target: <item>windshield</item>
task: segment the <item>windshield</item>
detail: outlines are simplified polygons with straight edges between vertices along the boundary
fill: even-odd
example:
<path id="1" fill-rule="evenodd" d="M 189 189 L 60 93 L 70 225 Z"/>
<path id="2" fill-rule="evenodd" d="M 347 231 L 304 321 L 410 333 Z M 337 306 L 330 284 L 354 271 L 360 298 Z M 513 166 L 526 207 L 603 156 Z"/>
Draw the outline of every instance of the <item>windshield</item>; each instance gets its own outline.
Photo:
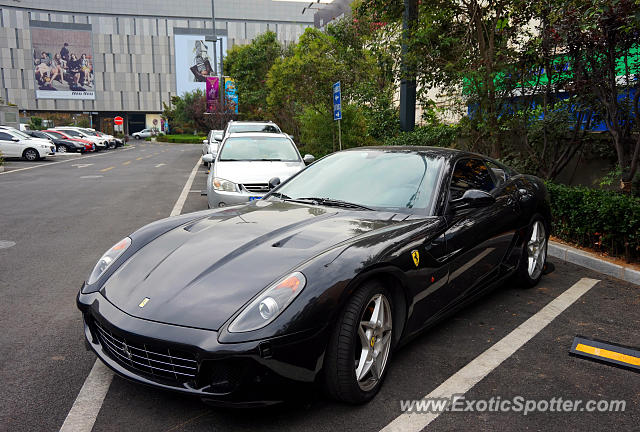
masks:
<path id="1" fill-rule="evenodd" d="M 79 138 L 83 138 L 84 136 L 83 134 L 78 131 L 74 130 L 65 130 L 62 132 L 69 136 Z"/>
<path id="2" fill-rule="evenodd" d="M 337 153 L 326 157 L 311 165 L 287 183 L 277 189 L 277 197 L 288 199 L 314 198 L 344 201 L 371 208 L 379 208 L 392 210 L 411 209 L 430 209 L 443 161 L 440 157 L 410 152 L 405 152 L 378 150 L 361 150 Z"/>
<path id="3" fill-rule="evenodd" d="M 280 133 L 279 128 L 272 124 L 259 124 L 233 124 L 229 126 L 228 133 L 245 132 L 259 132 L 276 133 Z"/>
<path id="4" fill-rule="evenodd" d="M 280 136 L 278 137 L 233 137 L 226 140 L 221 151 L 219 161 L 259 161 L 263 160 L 272 161 L 287 161 L 291 162 L 300 160 L 298 153 L 293 144 L 289 139 Z"/>
<path id="5" fill-rule="evenodd" d="M 10 132 L 19 137 L 25 139 L 30 139 L 35 138 L 23 132 L 16 129 L 17 130 L 11 130 Z"/>
<path id="6" fill-rule="evenodd" d="M 61 134 L 57 132 L 49 131 L 48 130 L 47 134 L 55 138 L 56 139 L 64 139 L 65 137 Z"/>

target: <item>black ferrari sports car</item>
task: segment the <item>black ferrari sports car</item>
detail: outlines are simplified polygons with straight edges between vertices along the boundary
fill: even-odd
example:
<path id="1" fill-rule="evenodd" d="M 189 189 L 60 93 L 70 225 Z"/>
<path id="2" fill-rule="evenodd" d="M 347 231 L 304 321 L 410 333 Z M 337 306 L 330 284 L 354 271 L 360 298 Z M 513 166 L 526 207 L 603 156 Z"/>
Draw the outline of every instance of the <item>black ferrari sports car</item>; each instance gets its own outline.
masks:
<path id="1" fill-rule="evenodd" d="M 78 294 L 77 303 L 83 314 L 87 344 L 115 373 L 137 382 L 194 395 L 210 403 L 251 406 L 287 400 L 291 388 L 322 386 L 332 398 L 351 403 L 364 403 L 380 389 L 395 348 L 508 278 L 523 287 L 535 286 L 543 274 L 551 218 L 548 191 L 537 177 L 523 175 L 487 157 L 450 149 L 423 147 L 376 147 L 351 149 L 326 156 L 277 186 L 279 179 L 269 181 L 274 188 L 261 199 L 238 206 L 186 214 L 154 222 L 125 237 L 102 256 Z"/>

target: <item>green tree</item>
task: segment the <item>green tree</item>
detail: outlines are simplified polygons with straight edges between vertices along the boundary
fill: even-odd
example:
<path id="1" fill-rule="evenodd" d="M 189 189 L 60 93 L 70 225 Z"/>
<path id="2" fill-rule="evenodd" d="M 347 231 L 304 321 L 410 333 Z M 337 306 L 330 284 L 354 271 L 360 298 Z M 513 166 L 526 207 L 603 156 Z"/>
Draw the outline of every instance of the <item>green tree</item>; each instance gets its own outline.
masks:
<path id="1" fill-rule="evenodd" d="M 282 57 L 283 50 L 274 32 L 269 31 L 257 37 L 248 45 L 234 47 L 227 55 L 225 62 L 225 73 L 235 80 L 238 97 L 239 110 L 243 119 L 256 120 L 264 120 L 267 115 L 265 103 L 268 95 L 268 90 L 266 86 L 267 74 L 277 59 Z"/>

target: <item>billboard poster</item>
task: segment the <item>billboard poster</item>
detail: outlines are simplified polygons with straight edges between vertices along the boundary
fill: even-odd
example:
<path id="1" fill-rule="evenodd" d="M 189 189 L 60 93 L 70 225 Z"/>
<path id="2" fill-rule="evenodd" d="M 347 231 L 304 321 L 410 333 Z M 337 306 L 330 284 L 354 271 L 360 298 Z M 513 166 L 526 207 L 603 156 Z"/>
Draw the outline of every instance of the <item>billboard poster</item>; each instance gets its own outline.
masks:
<path id="1" fill-rule="evenodd" d="M 92 34 L 90 30 L 74 30 L 38 27 L 31 27 L 31 33 L 33 56 L 33 71 L 36 84 L 36 99 L 68 99 L 95 100 L 95 78 L 93 68 Z"/>
<path id="2" fill-rule="evenodd" d="M 234 79 L 229 77 L 224 77 L 224 87 L 227 111 L 233 112 L 238 115 L 238 97 L 237 93 Z"/>
<path id="3" fill-rule="evenodd" d="M 219 99 L 219 77 L 207 77 L 206 82 L 206 103 L 208 112 L 214 112 L 214 107 Z"/>
<path id="4" fill-rule="evenodd" d="M 207 77 L 219 75 L 218 66 L 220 63 L 220 42 L 217 43 L 205 41 L 205 35 L 174 34 L 175 50 L 175 55 L 176 87 L 178 95 L 197 90 L 206 91 L 206 85 Z M 223 48 L 223 55 L 226 55 L 227 45 L 227 38 L 221 36 Z"/>

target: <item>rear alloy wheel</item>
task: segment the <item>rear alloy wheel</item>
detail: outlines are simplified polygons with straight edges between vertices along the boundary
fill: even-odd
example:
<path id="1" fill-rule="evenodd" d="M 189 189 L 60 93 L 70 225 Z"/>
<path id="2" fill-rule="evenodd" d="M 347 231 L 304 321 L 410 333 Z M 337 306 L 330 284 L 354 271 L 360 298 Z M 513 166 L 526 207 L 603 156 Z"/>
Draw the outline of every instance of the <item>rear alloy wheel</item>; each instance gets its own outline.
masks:
<path id="1" fill-rule="evenodd" d="M 63 145 L 59 145 L 58 147 L 57 145 L 56 151 L 59 153 L 67 153 L 67 147 Z"/>
<path id="2" fill-rule="evenodd" d="M 518 271 L 518 275 L 521 281 L 528 287 L 533 287 L 538 283 L 542 276 L 546 262 L 548 242 L 548 237 L 544 222 L 540 216 L 534 217 L 528 230 Z"/>
<path id="3" fill-rule="evenodd" d="M 26 160 L 31 161 L 35 161 L 39 159 L 39 155 L 37 151 L 35 149 L 29 148 L 24 151 L 23 156 Z"/>
<path id="4" fill-rule="evenodd" d="M 337 325 L 327 349 L 325 367 L 325 385 L 330 396 L 339 400 L 350 403 L 364 403 L 374 397 L 382 384 L 391 353 L 393 341 L 393 318 L 391 301 L 386 289 L 377 282 L 371 282 L 362 286 L 349 301 Z"/>

